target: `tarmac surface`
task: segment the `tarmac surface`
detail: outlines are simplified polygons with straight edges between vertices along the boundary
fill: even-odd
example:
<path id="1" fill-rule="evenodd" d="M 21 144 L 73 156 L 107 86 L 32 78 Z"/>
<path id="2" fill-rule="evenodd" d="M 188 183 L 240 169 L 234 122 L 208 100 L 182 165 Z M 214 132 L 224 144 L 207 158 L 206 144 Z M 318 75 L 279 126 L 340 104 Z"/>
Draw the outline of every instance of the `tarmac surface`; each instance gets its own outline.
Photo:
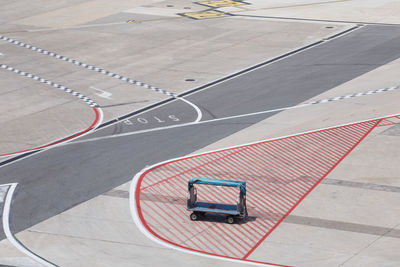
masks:
<path id="1" fill-rule="evenodd" d="M 23 230 L 82 202 L 94 197 L 128 181 L 132 172 L 138 172 L 144 166 L 153 164 L 173 157 L 185 155 L 234 133 L 275 114 L 232 119 L 224 123 L 210 123 L 206 125 L 193 125 L 178 129 L 171 129 L 156 133 L 147 133 L 118 139 L 77 144 L 73 143 L 44 152 L 0 169 L 1 184 L 15 182 L 19 183 L 19 195 L 14 198 L 12 220 L 15 233 Z M 361 29 L 356 32 L 267 66 L 263 67 L 220 84 L 192 94 L 186 98 L 204 110 L 203 119 L 213 119 L 263 111 L 266 107 L 273 109 L 297 105 L 312 97 L 393 60 L 399 58 L 400 36 L 400 28 L 372 26 Z M 140 118 L 149 121 L 153 118 L 153 122 L 143 124 L 145 127 L 138 127 L 139 121 L 131 126 L 124 126 L 123 130 L 118 130 L 118 124 L 106 128 L 84 137 L 90 138 L 136 130 L 141 130 L 155 127 L 158 123 L 155 118 L 162 120 L 170 119 L 169 124 L 192 122 L 195 118 L 194 109 L 178 100 L 144 114 Z M 75 155 L 84 155 L 85 160 L 83 164 Z M 176 117 L 180 121 L 174 121 L 170 116 Z M 246 87 L 245 94 L 241 91 Z M 169 114 L 167 119 L 164 114 Z"/>
<path id="2" fill-rule="evenodd" d="M 166 258 L 179 267 L 189 260 L 196 266 L 229 265 L 218 259 L 208 259 L 172 251 L 143 237 L 130 217 L 128 188 L 134 174 L 152 164 L 202 151 L 227 147 L 339 124 L 380 117 L 397 113 L 400 30 L 395 20 L 376 23 L 355 19 L 355 23 L 343 23 L 343 19 L 307 18 L 308 22 L 296 20 L 270 21 L 268 10 L 255 0 L 240 9 L 234 5 L 217 10 L 239 15 L 196 21 L 175 13 L 204 10 L 201 6 L 188 1 L 183 7 L 166 8 L 167 2 L 155 0 L 152 7 L 141 6 L 120 1 L 112 8 L 101 8 L 102 12 L 94 12 L 83 21 L 74 16 L 50 25 L 48 18 L 62 12 L 98 6 L 95 2 L 77 1 L 72 5 L 23 19 L 0 26 L 0 34 L 60 54 L 53 56 L 3 40 L 0 46 L 0 63 L 44 78 L 80 92 L 95 100 L 104 112 L 104 124 L 96 131 L 53 148 L 17 157 L 5 157 L 0 172 L 2 213 L 7 205 L 5 189 L 12 183 L 18 183 L 9 218 L 11 231 L 25 247 L 52 263 L 61 266 L 108 265 L 112 262 L 118 266 L 166 266 Z M 397 166 L 398 122 L 394 121 L 373 133 L 313 191 L 253 253 L 249 260 L 297 266 L 373 266 L 379 265 L 394 266 L 400 261 L 394 249 L 398 243 L 399 170 Z M 6 69 L 0 69 L 4 113 L 0 123 L 9 127 L 2 127 L 2 154 L 42 145 L 66 137 L 87 128 L 93 121 L 93 114 L 87 105 L 28 76 L 24 77 Z M 0 232 L 0 264 L 35 266 L 33 262 L 13 251 L 5 232 Z M 92 44 L 114 33 L 115 44 L 122 40 L 121 46 L 101 57 L 102 49 L 113 42 L 105 43 L 95 49 L 82 44 L 69 45 L 61 39 L 76 36 Z M 142 34 L 152 38 L 155 44 L 145 38 L 138 42 L 137 55 L 127 44 Z M 76 59 L 80 64 L 59 59 L 64 55 Z M 191 49 L 174 50 L 178 41 Z M 143 25 L 134 32 L 130 27 L 139 21 Z M 204 40 L 188 32 L 198 29 Z M 294 33 L 292 37 L 281 38 L 285 31 Z M 304 1 L 304 8 L 319 1 Z M 131 14 L 135 14 L 135 21 L 126 23 Z M 133 77 L 136 82 L 130 82 L 122 77 Z M 170 34 L 154 35 L 168 29 Z M 6 229 L 3 216 L 0 229 Z M 37 90 L 38 94 L 30 94 L 31 87 Z M 129 65 L 136 60 L 144 65 Z M 390 207 L 387 213 L 378 207 Z M 369 208 L 374 218 L 367 217 Z M 153 254 L 161 255 L 159 259 L 153 259 Z M 34 127 L 46 121 L 42 128 Z M 120 59 L 113 61 L 116 52 Z M 155 45 L 143 51 L 150 43 Z M 190 60 L 195 53 L 197 60 Z M 326 31 L 334 26 L 334 32 Z M 242 50 L 247 46 L 255 49 Z M 85 66 L 87 61 L 93 68 Z"/>

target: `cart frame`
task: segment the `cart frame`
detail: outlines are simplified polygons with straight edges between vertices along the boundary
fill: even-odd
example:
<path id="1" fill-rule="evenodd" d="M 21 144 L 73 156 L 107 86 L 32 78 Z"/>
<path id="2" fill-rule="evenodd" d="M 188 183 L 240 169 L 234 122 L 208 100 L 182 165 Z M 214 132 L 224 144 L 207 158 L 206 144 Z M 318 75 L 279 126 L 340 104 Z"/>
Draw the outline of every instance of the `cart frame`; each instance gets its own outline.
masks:
<path id="1" fill-rule="evenodd" d="M 217 179 L 207 178 L 199 178 L 195 177 L 188 180 L 188 187 L 187 210 L 192 211 L 190 215 L 190 219 L 194 221 L 198 220 L 204 217 L 206 213 L 221 214 L 226 215 L 226 222 L 230 224 L 234 223 L 236 219 L 242 219 L 246 220 L 248 216 L 246 202 L 246 181 L 238 181 Z M 239 197 L 239 201 L 236 205 L 215 203 L 203 202 L 197 202 L 197 191 L 194 185 L 196 184 L 202 184 L 214 186 L 232 187 L 236 187 L 240 189 Z"/>

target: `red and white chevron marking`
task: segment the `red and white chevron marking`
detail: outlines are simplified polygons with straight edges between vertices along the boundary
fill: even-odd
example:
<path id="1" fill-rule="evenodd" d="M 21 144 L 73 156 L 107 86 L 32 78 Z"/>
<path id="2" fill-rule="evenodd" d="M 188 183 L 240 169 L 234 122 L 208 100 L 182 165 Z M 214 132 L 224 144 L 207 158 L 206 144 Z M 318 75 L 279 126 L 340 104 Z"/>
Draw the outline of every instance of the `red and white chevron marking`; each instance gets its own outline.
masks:
<path id="1" fill-rule="evenodd" d="M 257 247 L 306 196 L 324 178 L 378 125 L 384 126 L 399 118 L 377 119 L 314 131 L 301 134 L 188 157 L 164 163 L 151 168 L 140 175 L 137 182 L 135 195 L 137 212 L 141 222 L 148 232 L 159 239 L 175 246 L 197 252 L 234 259 L 246 260 Z M 237 180 L 245 180 L 247 184 L 247 202 L 250 219 L 246 222 L 231 225 L 225 223 L 222 217 L 215 215 L 200 221 L 190 221 L 189 213 L 186 209 L 187 183 L 190 177 L 204 177 Z M 236 203 L 238 195 L 236 189 L 217 188 L 208 186 L 198 186 L 198 195 L 201 200 L 220 203 Z"/>

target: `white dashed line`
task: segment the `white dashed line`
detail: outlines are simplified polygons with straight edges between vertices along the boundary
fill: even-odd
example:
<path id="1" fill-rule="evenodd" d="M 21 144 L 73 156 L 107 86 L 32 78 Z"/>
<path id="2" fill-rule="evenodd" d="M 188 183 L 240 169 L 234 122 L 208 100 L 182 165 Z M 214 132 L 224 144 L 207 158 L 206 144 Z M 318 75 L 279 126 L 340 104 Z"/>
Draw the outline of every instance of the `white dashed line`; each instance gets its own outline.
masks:
<path id="1" fill-rule="evenodd" d="M 400 86 L 394 86 L 392 87 L 375 90 L 368 91 L 368 92 L 352 94 L 344 96 L 335 97 L 311 102 L 294 106 L 281 108 L 262 111 L 257 112 L 226 117 L 208 120 L 200 121 L 196 123 L 192 122 L 155 128 L 124 133 L 107 136 L 98 137 L 79 141 L 70 144 L 89 142 L 121 137 L 139 134 L 164 130 L 188 126 L 196 124 L 202 124 L 207 123 L 227 120 L 232 119 L 270 113 L 306 107 L 313 105 L 320 104 L 328 103 L 341 100 L 362 96 L 381 93 L 395 90 L 400 88 Z"/>
<path id="2" fill-rule="evenodd" d="M 187 253 L 217 259 L 241 263 L 245 263 L 250 265 L 267 266 L 277 266 L 266 263 L 260 263 L 243 260 L 232 259 L 224 257 L 214 256 L 199 252 L 197 252 L 175 246 L 160 239 L 156 237 L 145 228 L 140 218 L 137 210 L 136 195 L 136 191 L 138 182 L 141 175 L 147 171 L 154 168 L 158 166 L 164 165 L 170 162 L 176 161 L 182 159 L 186 158 L 189 156 L 184 156 L 172 159 L 171 159 L 148 166 L 136 174 L 132 179 L 129 191 L 129 200 L 131 216 L 133 220 L 141 232 L 147 237 L 157 243 L 170 248 Z M 397 116 L 399 116 L 400 114 L 395 114 L 354 122 L 348 123 L 317 129 L 289 135 L 257 141 L 249 143 L 237 145 L 233 146 L 210 151 L 203 152 L 191 155 L 190 157 L 195 157 L 200 155 L 207 154 L 227 149 L 232 149 L 247 146 L 258 143 L 263 142 L 276 140 L 300 135 L 318 131 L 322 131 L 327 129 L 331 129 L 337 127 L 341 127 L 347 125 L 360 123 L 375 120 Z"/>
<path id="3" fill-rule="evenodd" d="M 0 35 L 0 39 L 8 42 L 31 50 L 37 52 L 68 62 L 87 69 L 92 70 L 117 79 L 154 91 L 181 100 L 194 108 L 198 115 L 197 116 L 196 122 L 200 121 L 202 114 L 201 110 L 197 106 L 191 102 L 173 93 L 163 89 L 153 86 L 149 84 L 132 79 L 131 78 L 116 74 L 107 70 L 87 64 L 81 62 L 77 60 L 60 55 L 56 53 L 52 52 L 21 42 L 5 36 Z"/>
<path id="4" fill-rule="evenodd" d="M 80 93 L 66 87 L 50 81 L 39 77 L 33 74 L 22 71 L 9 66 L 4 64 L 0 64 L 0 68 L 16 73 L 22 76 L 26 76 L 27 77 L 46 84 L 64 91 L 65 92 L 77 97 L 86 103 L 91 107 L 95 108 L 99 108 L 99 105 L 94 101 Z"/>
<path id="5" fill-rule="evenodd" d="M 45 149 L 53 148 L 62 144 L 73 140 L 79 137 L 82 137 L 96 130 L 99 125 L 103 122 L 104 115 L 102 110 L 98 104 L 94 101 L 88 97 L 74 90 L 53 82 L 42 78 L 33 74 L 22 71 L 9 66 L 4 64 L 0 64 L 0 68 L 13 72 L 22 76 L 24 76 L 45 84 L 49 85 L 53 87 L 61 90 L 78 98 L 83 101 L 98 112 L 98 116 L 96 124 L 92 128 L 86 132 L 81 132 L 81 134 L 76 135 L 72 138 L 66 140 L 62 142 L 53 142 L 56 144 L 51 145 L 52 143 L 40 147 L 4 155 L 0 155 L 0 157 L 7 157 L 12 154 L 13 155 L 17 155 L 22 154 L 29 151 L 34 151 L 42 149 L 47 150 Z"/>
<path id="6" fill-rule="evenodd" d="M 400 89 L 400 86 L 394 86 L 392 87 L 379 89 L 375 90 L 371 90 L 367 92 L 364 92 L 352 94 L 330 98 L 316 101 L 309 102 L 310 105 L 324 103 L 336 101 L 357 97 L 369 95 L 376 94 L 384 92 L 392 91 L 398 89 Z"/>

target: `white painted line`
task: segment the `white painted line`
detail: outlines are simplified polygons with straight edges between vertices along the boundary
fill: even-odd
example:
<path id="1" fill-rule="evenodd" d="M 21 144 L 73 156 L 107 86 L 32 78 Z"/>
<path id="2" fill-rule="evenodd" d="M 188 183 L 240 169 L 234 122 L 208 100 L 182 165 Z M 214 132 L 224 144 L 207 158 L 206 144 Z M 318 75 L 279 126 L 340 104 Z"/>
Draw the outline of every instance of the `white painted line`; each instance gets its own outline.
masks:
<path id="1" fill-rule="evenodd" d="M 13 44 L 26 48 L 30 50 L 62 60 L 84 68 L 98 72 L 107 76 L 115 78 L 126 82 L 132 84 L 169 96 L 176 98 L 185 102 L 192 106 L 196 111 L 198 115 L 196 122 L 200 120 L 202 115 L 200 109 L 196 105 L 173 93 L 168 91 L 137 80 L 117 74 L 101 68 L 88 64 L 79 61 L 71 58 L 60 55 L 56 53 L 45 50 L 13 39 L 2 35 L 0 35 L 0 40 L 6 41 Z M 47 81 L 29 73 L 22 72 L 17 70 L 3 67 L 3 68 L 8 69 L 17 73 L 48 84 L 53 85 Z"/>
<path id="2" fill-rule="evenodd" d="M 171 159 L 151 165 L 146 167 L 138 173 L 133 177 L 131 182 L 129 194 L 130 194 L 129 199 L 131 215 L 135 223 L 141 232 L 150 239 L 158 243 L 167 247 L 191 254 L 200 255 L 205 257 L 214 258 L 230 261 L 256 265 L 263 266 L 269 266 L 265 264 L 255 263 L 245 261 L 235 260 L 232 259 L 204 254 L 188 250 L 174 246 L 157 238 L 150 233 L 143 225 L 139 217 L 137 209 L 136 196 L 136 192 L 137 184 L 141 175 L 147 171 L 157 166 L 166 164 L 170 162 L 180 160 L 188 157 L 187 155 L 185 156 Z M 389 115 L 370 119 L 326 127 L 284 136 L 262 140 L 257 141 L 214 150 L 199 153 L 195 154 L 191 154 L 190 157 L 193 157 L 201 155 L 229 149 L 233 149 L 258 143 L 276 140 L 284 138 L 296 136 L 305 134 L 317 131 L 321 131 L 333 128 L 375 120 L 392 117 L 400 115 L 400 113 L 397 114 Z"/>
<path id="3" fill-rule="evenodd" d="M 18 184 L 16 183 L 12 183 L 10 184 L 6 184 L 0 185 L 0 187 L 6 186 L 9 188 L 8 189 L 4 203 L 3 213 L 2 216 L 3 230 L 7 238 L 12 245 L 20 251 L 34 260 L 44 266 L 52 267 L 56 266 L 30 251 L 15 238 L 11 231 L 9 222 L 12 200 L 14 192 Z"/>
<path id="4" fill-rule="evenodd" d="M 211 258 L 215 258 L 234 262 L 238 262 L 255 265 L 264 266 L 276 266 L 274 265 L 269 265 L 244 261 L 209 255 L 201 253 L 183 249 L 172 245 L 157 238 L 150 233 L 143 225 L 140 220 L 137 209 L 136 196 L 135 191 L 136 193 L 137 184 L 141 175 L 147 171 L 157 166 L 169 163 L 170 162 L 175 161 L 186 158 L 187 156 L 180 157 L 171 159 L 148 166 L 134 176 L 131 183 L 130 188 L 130 195 L 129 199 L 131 215 L 135 223 L 141 232 L 150 239 L 160 244 L 173 249 L 191 254 L 193 254 Z M 284 138 L 305 134 L 313 132 L 318 131 L 354 124 L 375 120 L 392 117 L 400 115 L 400 113 L 396 114 L 374 118 L 355 122 L 348 123 L 327 127 L 299 133 L 263 140 L 258 141 L 245 144 L 237 145 L 229 147 L 190 155 L 192 157 L 215 152 L 222 150 L 231 149 L 250 145 L 262 142 L 271 141 Z"/>
<path id="5" fill-rule="evenodd" d="M 222 260 L 237 263 L 259 266 L 265 266 L 276 267 L 276 265 L 272 265 L 264 263 L 257 263 L 249 261 L 222 257 L 210 255 L 202 253 L 184 249 L 163 241 L 157 238 L 150 233 L 148 231 L 143 225 L 140 220 L 137 210 L 136 206 L 135 195 L 137 184 L 140 176 L 146 171 L 158 165 L 169 162 L 170 160 L 155 164 L 144 169 L 133 177 L 130 187 L 129 198 L 131 216 L 133 220 L 138 228 L 146 237 L 155 242 L 166 247 L 185 253 L 196 255 L 209 258 Z"/>
<path id="6" fill-rule="evenodd" d="M 44 147 L 40 147 L 35 150 L 30 150 L 29 152 L 40 150 L 45 150 L 56 147 L 66 142 L 71 141 L 79 137 L 82 137 L 88 134 L 93 132 L 103 121 L 104 115 L 102 110 L 96 102 L 80 93 L 72 89 L 42 78 L 33 74 L 22 71 L 1 63 L 0 64 L 0 68 L 13 72 L 22 76 L 28 77 L 40 82 L 61 90 L 78 98 L 87 104 L 91 107 L 96 109 L 99 113 L 99 118 L 96 124 L 87 132 L 70 139 L 66 140 L 63 142 L 59 143 L 49 146 Z M 29 151 L 22 151 L 22 152 L 13 154 L 11 155 L 15 156 L 25 153 Z M 0 157 L 1 158 L 9 157 L 10 155 L 5 155 Z"/>
<path id="7" fill-rule="evenodd" d="M 5 187 L 13 185 L 13 183 L 9 183 L 5 184 L 0 184 L 0 187 Z"/>
<path id="8" fill-rule="evenodd" d="M 292 109 L 306 107 L 306 106 L 310 106 L 312 104 L 302 104 L 304 105 L 300 105 L 289 107 L 276 109 L 263 111 L 252 113 L 232 116 L 214 119 L 197 122 L 192 122 L 175 125 L 166 126 L 164 127 L 160 127 L 149 129 L 130 132 L 108 136 L 105 136 L 88 139 L 74 142 L 75 143 L 69 143 L 72 144 L 82 143 L 96 141 L 107 139 L 118 138 L 120 137 L 133 135 L 145 133 L 158 131 L 170 129 L 183 127 L 192 125 L 203 124 L 213 122 L 226 120 L 238 118 L 251 116 L 275 112 Z"/>
<path id="9" fill-rule="evenodd" d="M 88 64 L 79 61 L 72 58 L 66 57 L 53 52 L 48 51 L 14 39 L 1 35 L 0 36 L 0 40 L 6 41 L 10 43 L 48 56 L 54 57 L 57 59 L 65 61 L 84 68 L 98 72 L 107 76 L 115 78 L 132 84 L 137 85 L 150 90 L 164 94 L 168 96 L 176 97 L 177 96 L 173 93 L 165 90 L 137 80 L 117 74 L 101 68 Z"/>
<path id="10" fill-rule="evenodd" d="M 186 103 L 190 105 L 195 109 L 197 113 L 197 117 L 195 121 L 192 123 L 197 123 L 201 121 L 202 117 L 202 113 L 200 109 L 200 108 L 191 102 L 181 97 L 175 97 L 180 100 L 181 100 Z"/>
<path id="11" fill-rule="evenodd" d="M 184 95 L 186 96 L 190 95 L 206 90 L 224 82 L 225 82 L 249 73 L 264 67 L 294 56 L 303 52 L 319 46 L 323 44 L 341 37 L 360 29 L 365 26 L 361 25 L 363 26 L 358 26 L 352 30 L 341 35 L 328 39 L 322 39 L 319 44 L 314 44 L 318 42 L 318 41 L 311 43 L 310 44 L 293 49 L 293 50 L 283 54 L 263 61 L 247 68 L 244 69 L 249 71 L 242 72 L 244 73 L 236 74 L 239 72 L 235 72 L 227 75 L 225 77 L 232 76 L 227 79 L 217 79 L 209 83 L 213 85 L 204 88 L 200 90 L 196 90 L 191 93 Z M 349 29 L 344 30 L 344 32 L 349 30 L 353 27 L 349 27 Z M 270 63 L 262 64 L 265 62 L 269 62 Z"/>
<path id="12" fill-rule="evenodd" d="M 158 127 L 150 129 L 142 130 L 131 132 L 124 133 L 107 136 L 93 138 L 74 142 L 75 143 L 81 143 L 101 140 L 133 135 L 164 130 L 188 126 L 196 124 L 201 124 L 232 119 L 251 116 L 288 110 L 306 107 L 313 105 L 319 104 L 323 104 L 347 99 L 357 97 L 364 96 L 386 92 L 392 91 L 400 88 L 400 86 L 393 86 L 393 87 L 374 90 L 366 92 L 351 94 L 350 95 L 334 97 L 326 99 L 314 101 L 294 106 L 263 111 L 251 113 L 232 116 L 202 121 L 198 121 L 162 127 Z"/>
<path id="13" fill-rule="evenodd" d="M 96 95 L 98 95 L 100 97 L 107 99 L 112 100 L 111 95 L 112 97 L 112 93 L 102 90 L 93 86 L 90 86 L 90 88 L 95 90 L 101 93 L 96 93 Z"/>
<path id="14" fill-rule="evenodd" d="M 231 78 L 225 79 L 219 79 L 207 84 L 212 84 L 200 90 L 196 90 L 186 95 L 191 95 L 205 90 L 213 87 L 219 84 L 232 79 L 251 72 L 265 66 L 269 65 L 287 58 L 320 45 L 331 40 L 342 37 L 339 32 L 335 38 L 325 39 L 321 40 L 321 43 L 316 45 L 312 45 L 313 43 L 305 46 L 299 47 L 282 55 L 263 61 L 245 69 L 246 71 L 237 75 L 237 71 L 226 76 Z M 72 63 L 79 66 L 93 70 L 95 69 L 95 67 L 61 55 L 41 49 L 25 43 L 0 35 L 0 39 L 40 53 L 55 57 L 62 60 Z M 153 89 L 153 86 L 148 85 L 129 78 L 121 75 L 118 75 L 100 68 L 97 68 L 99 72 L 119 79 L 129 83 L 136 82 L 140 83 L 142 87 L 144 85 L 149 89 Z M 162 93 L 166 94 L 173 97 L 177 99 L 183 100 L 183 97 L 179 97 L 172 93 L 162 90 Z M 349 32 L 350 28 L 343 31 L 348 31 L 344 35 L 348 34 L 363 27 L 365 25 L 360 25 Z M 200 119 L 199 118 L 201 113 L 200 109 L 196 106 L 196 110 L 198 114 L 196 121 Z M 117 121 L 106 126 L 109 127 L 119 122 Z M 267 65 L 262 63 L 270 61 Z M 159 106 L 149 109 L 152 110 L 159 107 Z M 92 25 L 95 26 L 100 26 L 103 24 Z M 309 47 L 305 49 L 301 49 L 308 46 Z M 154 87 L 156 89 L 161 90 L 161 89 Z M 194 89 L 190 89 L 189 92 Z M 160 106 L 168 104 L 166 103 Z"/>
<path id="15" fill-rule="evenodd" d="M 93 107 L 98 107 L 98 105 L 96 102 L 80 93 L 67 87 L 61 85 L 45 79 L 30 73 L 26 72 L 20 70 L 4 64 L 0 64 L 0 68 L 13 72 L 22 76 L 24 76 L 40 82 L 46 84 L 47 84 L 55 88 L 59 89 L 80 99 L 90 106 Z"/>

